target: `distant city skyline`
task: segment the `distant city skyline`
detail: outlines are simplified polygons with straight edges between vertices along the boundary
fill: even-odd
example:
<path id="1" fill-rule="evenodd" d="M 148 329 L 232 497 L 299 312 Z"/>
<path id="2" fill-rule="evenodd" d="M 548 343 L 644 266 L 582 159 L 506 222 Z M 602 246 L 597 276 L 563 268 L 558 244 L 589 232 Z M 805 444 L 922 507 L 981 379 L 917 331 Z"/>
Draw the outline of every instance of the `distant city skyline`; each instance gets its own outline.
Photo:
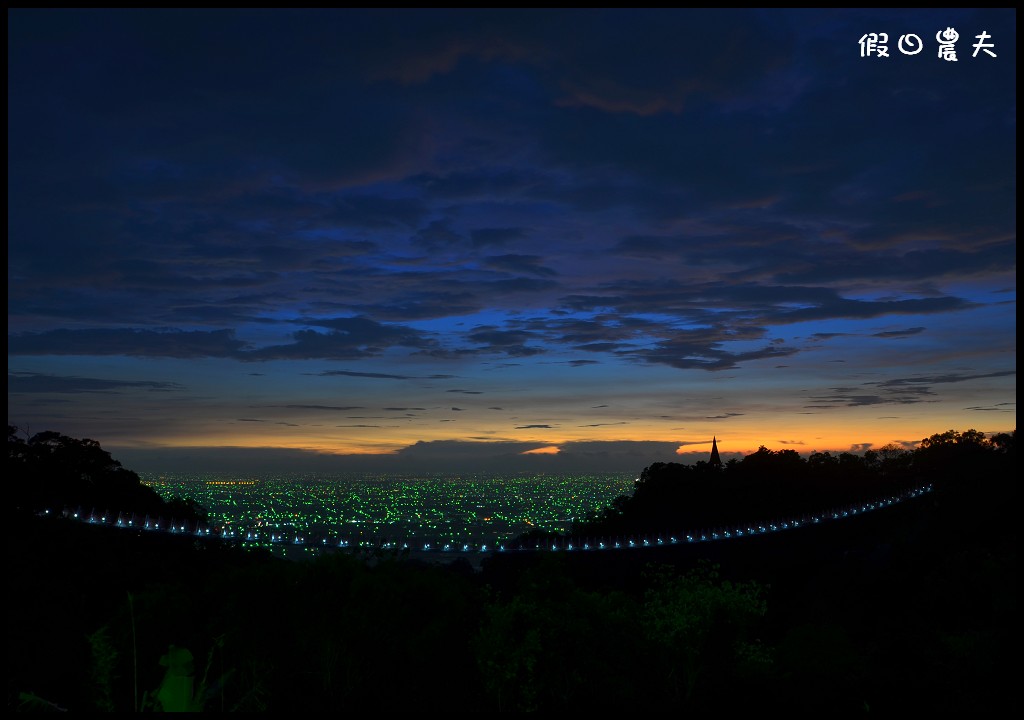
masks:
<path id="1" fill-rule="evenodd" d="M 708 460 L 715 436 L 723 461 L 767 448 L 859 453 L 891 443 L 909 448 L 933 433 L 973 428 L 988 435 L 1015 430 L 1016 11 L 1012 9 L 867 9 L 792 10 L 66 10 L 9 9 L 8 422 L 28 432 L 50 430 L 97 441 L 128 468 L 148 472 L 323 468 L 327 471 L 639 472 L 653 462 Z M 944 57 L 935 33 L 956 28 L 956 62 Z M 862 37 L 885 32 L 888 57 L 867 52 Z M 924 41 L 920 54 L 907 55 L 898 39 L 912 32 Z"/>

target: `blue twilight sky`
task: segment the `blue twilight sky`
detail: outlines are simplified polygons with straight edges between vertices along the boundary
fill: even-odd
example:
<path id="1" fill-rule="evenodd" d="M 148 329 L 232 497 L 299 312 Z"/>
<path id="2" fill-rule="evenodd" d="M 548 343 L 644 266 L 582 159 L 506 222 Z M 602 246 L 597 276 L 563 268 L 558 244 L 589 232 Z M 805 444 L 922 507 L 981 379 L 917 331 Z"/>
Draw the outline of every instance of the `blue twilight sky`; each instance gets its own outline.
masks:
<path id="1" fill-rule="evenodd" d="M 8 10 L 8 421 L 24 429 L 93 438 L 135 470 L 636 470 L 656 461 L 705 459 L 715 436 L 726 458 L 758 449 L 858 451 L 894 442 L 907 445 L 946 429 L 998 432 L 1015 429 L 1015 311 L 1016 13 L 1013 9 L 621 10 L 14 10 Z M 859 40 L 877 32 L 886 55 Z"/>

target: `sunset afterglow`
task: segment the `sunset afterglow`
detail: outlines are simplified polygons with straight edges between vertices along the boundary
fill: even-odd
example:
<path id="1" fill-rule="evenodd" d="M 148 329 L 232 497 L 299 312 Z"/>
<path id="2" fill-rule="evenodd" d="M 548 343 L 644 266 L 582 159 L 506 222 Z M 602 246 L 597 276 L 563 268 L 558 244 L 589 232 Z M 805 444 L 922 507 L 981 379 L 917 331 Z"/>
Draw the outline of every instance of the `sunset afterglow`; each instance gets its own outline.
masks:
<path id="1" fill-rule="evenodd" d="M 202 469 L 215 462 L 239 467 L 421 468 L 639 472 L 651 462 L 706 460 L 715 436 L 724 460 L 767 448 L 858 453 L 891 443 L 910 448 L 932 433 L 973 428 L 990 435 L 1015 429 L 1015 10 L 620 10 L 583 11 L 335 10 L 331 11 L 57 10 L 9 14 L 8 416 L 24 433 L 49 430 L 98 440 L 128 467 L 151 471 Z M 934 34 L 955 24 L 961 37 L 958 62 L 943 61 L 930 46 L 919 55 L 863 56 L 857 40 L 869 32 Z M 972 55 L 971 42 L 985 30 L 996 53 Z"/>

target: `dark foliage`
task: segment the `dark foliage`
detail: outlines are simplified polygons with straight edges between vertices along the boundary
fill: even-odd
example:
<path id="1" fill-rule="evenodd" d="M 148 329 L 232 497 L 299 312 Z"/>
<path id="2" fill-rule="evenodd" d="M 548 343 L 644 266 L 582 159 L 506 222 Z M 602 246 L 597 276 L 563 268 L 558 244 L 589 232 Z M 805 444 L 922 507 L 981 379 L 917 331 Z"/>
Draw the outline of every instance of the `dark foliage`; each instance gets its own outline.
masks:
<path id="1" fill-rule="evenodd" d="M 401 556 L 368 559 L 336 553 L 303 563 L 184 536 L 143 533 L 16 513 L 10 554 L 8 672 L 7 709 L 29 711 L 64 709 L 78 712 L 189 709 L 213 712 L 545 712 L 737 714 L 984 714 L 1011 711 L 1016 704 L 1016 530 L 1006 519 L 1014 502 L 1015 434 L 990 439 L 953 431 L 930 437 L 911 453 L 892 448 L 863 461 L 827 456 L 805 461 L 764 451 L 744 469 L 654 466 L 642 476 L 636 496 L 619 503 L 608 516 L 623 517 L 655 507 L 685 479 L 711 498 L 707 486 L 733 472 L 733 492 L 778 473 L 789 488 L 806 487 L 825 474 L 838 486 L 934 479 L 933 494 L 849 520 L 723 543 L 593 553 L 528 553 L 495 555 L 476 573 L 464 566 L 422 564 Z M 103 453 L 90 441 L 75 449 L 102 466 Z M 13 444 L 18 454 L 28 455 L 30 443 Z"/>
<path id="2" fill-rule="evenodd" d="M 772 451 L 762 446 L 757 452 L 719 467 L 702 461 L 690 466 L 674 463 L 655 463 L 645 469 L 637 480 L 632 496 L 621 496 L 601 512 L 574 525 L 572 535 L 579 537 L 611 537 L 654 533 L 675 534 L 769 522 L 879 499 L 926 484 L 934 484 L 941 494 L 961 492 L 964 477 L 986 478 L 986 492 L 996 492 L 1003 498 L 1010 488 L 992 479 L 998 466 L 1015 463 L 1015 432 L 987 439 L 975 430 L 960 433 L 952 430 L 925 439 L 914 452 L 891 445 L 861 456 L 850 453 L 813 453 L 805 460 L 793 450 Z"/>
<path id="3" fill-rule="evenodd" d="M 151 488 L 143 484 L 136 473 L 126 469 L 94 440 L 72 438 L 53 431 L 40 432 L 22 441 L 17 426 L 8 425 L 8 467 L 9 489 L 15 510 L 20 512 L 61 514 L 65 512 L 115 514 L 124 512 L 185 521 L 196 521 L 205 518 L 205 511 L 193 502 L 177 499 L 165 501 Z"/>

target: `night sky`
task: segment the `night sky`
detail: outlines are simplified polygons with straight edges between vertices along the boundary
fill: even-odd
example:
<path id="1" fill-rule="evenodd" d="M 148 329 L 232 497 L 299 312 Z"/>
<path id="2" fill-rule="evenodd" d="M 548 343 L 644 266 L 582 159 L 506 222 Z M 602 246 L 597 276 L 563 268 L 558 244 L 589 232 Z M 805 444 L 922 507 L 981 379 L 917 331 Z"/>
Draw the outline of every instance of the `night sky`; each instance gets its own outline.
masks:
<path id="1" fill-rule="evenodd" d="M 135 471 L 325 469 L 639 471 L 652 462 L 705 459 L 715 435 L 725 458 L 770 449 L 853 451 L 918 440 L 948 429 L 1002 432 L 1016 428 L 1015 250 L 1016 14 L 1013 10 L 364 11 L 26 10 L 8 10 L 8 421 L 24 430 L 92 438 Z M 940 59 L 936 32 L 955 29 L 957 62 Z M 886 32 L 888 56 L 862 55 L 860 38 Z M 910 32 L 923 40 L 920 54 L 901 53 L 897 39 Z"/>

